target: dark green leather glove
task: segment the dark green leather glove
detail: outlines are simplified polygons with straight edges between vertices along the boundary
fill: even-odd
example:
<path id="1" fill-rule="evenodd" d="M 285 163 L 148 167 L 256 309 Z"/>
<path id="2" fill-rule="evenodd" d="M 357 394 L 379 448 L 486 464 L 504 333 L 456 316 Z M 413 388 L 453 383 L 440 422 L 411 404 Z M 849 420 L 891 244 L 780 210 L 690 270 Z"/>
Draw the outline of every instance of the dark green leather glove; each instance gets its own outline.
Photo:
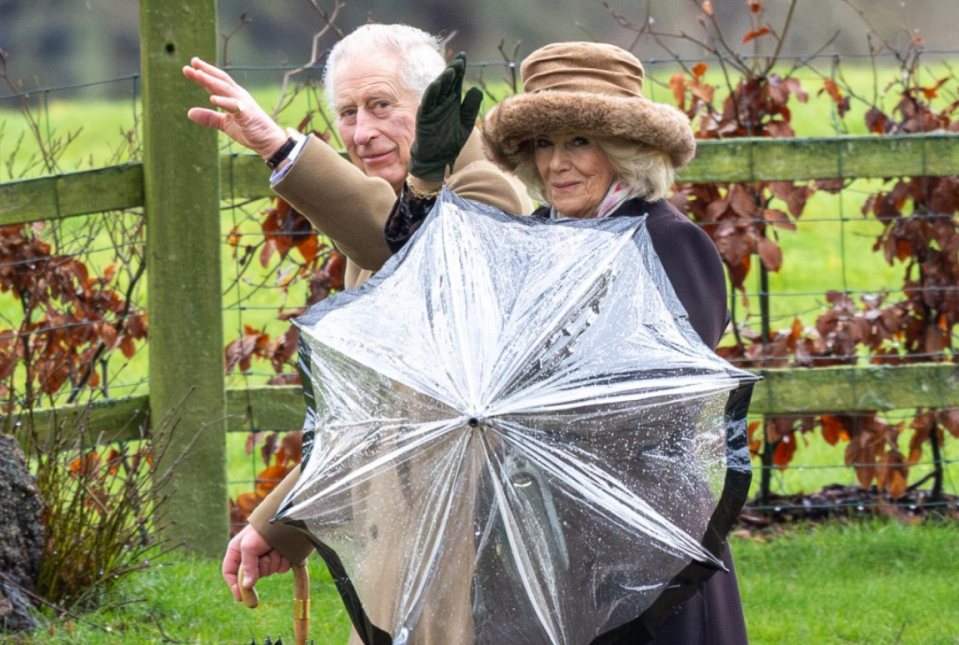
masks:
<path id="1" fill-rule="evenodd" d="M 466 68 L 466 55 L 462 51 L 453 58 L 445 69 L 427 88 L 417 112 L 416 137 L 411 149 L 411 156 L 408 168 L 412 176 L 431 181 L 443 181 L 447 166 L 452 166 L 473 130 L 483 96 L 482 90 L 475 87 L 470 89 L 461 101 L 463 81 Z"/>

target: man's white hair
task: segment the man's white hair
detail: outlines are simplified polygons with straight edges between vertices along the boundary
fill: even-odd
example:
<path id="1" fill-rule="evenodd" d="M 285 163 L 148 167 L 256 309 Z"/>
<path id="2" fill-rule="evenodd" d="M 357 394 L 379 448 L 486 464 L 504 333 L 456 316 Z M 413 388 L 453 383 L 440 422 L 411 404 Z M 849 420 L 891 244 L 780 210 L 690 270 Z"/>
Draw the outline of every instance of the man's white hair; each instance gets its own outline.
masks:
<path id="1" fill-rule="evenodd" d="M 421 98 L 429 84 L 441 73 L 446 65 L 442 52 L 441 39 L 424 31 L 404 24 L 365 24 L 355 30 L 336 44 L 328 54 L 324 75 L 325 99 L 335 117 L 336 70 L 339 64 L 366 55 L 373 51 L 381 51 L 399 59 L 401 73 L 400 80 L 404 86 Z"/>

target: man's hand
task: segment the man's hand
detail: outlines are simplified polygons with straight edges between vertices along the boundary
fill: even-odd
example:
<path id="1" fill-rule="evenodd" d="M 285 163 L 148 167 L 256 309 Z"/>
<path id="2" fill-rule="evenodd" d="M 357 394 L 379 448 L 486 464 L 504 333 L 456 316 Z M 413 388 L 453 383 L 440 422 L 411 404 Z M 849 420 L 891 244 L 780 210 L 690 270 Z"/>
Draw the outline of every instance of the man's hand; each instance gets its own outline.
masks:
<path id="1" fill-rule="evenodd" d="M 242 566 L 244 587 L 251 590 L 258 579 L 277 573 L 284 573 L 291 569 L 291 563 L 269 544 L 253 526 L 248 525 L 230 541 L 222 564 L 222 574 L 237 601 L 242 600 L 237 581 L 237 572 Z"/>
<path id="2" fill-rule="evenodd" d="M 446 166 L 452 166 L 473 130 L 483 96 L 482 90 L 473 86 L 461 100 L 466 66 L 466 53 L 460 52 L 451 61 L 442 73 L 428 87 L 418 108 L 416 127 L 416 137 L 411 149 L 409 171 L 413 176 L 433 182 L 443 182 Z"/>
<path id="3" fill-rule="evenodd" d="M 239 144 L 258 154 L 266 161 L 286 142 L 288 137 L 284 129 L 271 118 L 256 102 L 248 92 L 221 69 L 194 57 L 190 65 L 183 68 L 183 75 L 202 87 L 210 94 L 210 102 L 224 112 L 205 108 L 191 108 L 186 115 L 198 124 L 219 129 Z"/>

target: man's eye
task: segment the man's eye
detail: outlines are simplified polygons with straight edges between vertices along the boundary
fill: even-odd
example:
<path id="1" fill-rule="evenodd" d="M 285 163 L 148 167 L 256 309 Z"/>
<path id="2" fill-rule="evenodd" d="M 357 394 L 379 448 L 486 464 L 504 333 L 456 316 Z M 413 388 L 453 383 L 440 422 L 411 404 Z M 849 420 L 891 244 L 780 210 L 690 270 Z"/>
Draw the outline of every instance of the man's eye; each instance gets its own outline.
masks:
<path id="1" fill-rule="evenodd" d="M 374 101 L 371 105 L 371 109 L 375 114 L 379 116 L 385 113 L 390 109 L 391 105 L 388 101 L 382 100 Z"/>
<path id="2" fill-rule="evenodd" d="M 355 119 L 356 113 L 357 112 L 355 108 L 349 108 L 339 111 L 339 117 L 341 121 Z"/>

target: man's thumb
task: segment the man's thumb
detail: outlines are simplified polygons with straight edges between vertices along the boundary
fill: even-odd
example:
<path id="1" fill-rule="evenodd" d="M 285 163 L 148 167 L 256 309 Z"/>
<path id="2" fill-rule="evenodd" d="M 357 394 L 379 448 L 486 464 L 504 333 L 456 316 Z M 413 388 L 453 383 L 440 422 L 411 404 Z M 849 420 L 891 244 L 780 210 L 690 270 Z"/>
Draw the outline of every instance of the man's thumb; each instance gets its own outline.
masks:
<path id="1" fill-rule="evenodd" d="M 255 563 L 241 562 L 241 566 L 238 570 L 238 576 L 237 583 L 241 597 L 245 605 L 250 608 L 254 608 L 258 606 L 258 595 L 254 587 L 258 577 L 257 567 Z"/>

